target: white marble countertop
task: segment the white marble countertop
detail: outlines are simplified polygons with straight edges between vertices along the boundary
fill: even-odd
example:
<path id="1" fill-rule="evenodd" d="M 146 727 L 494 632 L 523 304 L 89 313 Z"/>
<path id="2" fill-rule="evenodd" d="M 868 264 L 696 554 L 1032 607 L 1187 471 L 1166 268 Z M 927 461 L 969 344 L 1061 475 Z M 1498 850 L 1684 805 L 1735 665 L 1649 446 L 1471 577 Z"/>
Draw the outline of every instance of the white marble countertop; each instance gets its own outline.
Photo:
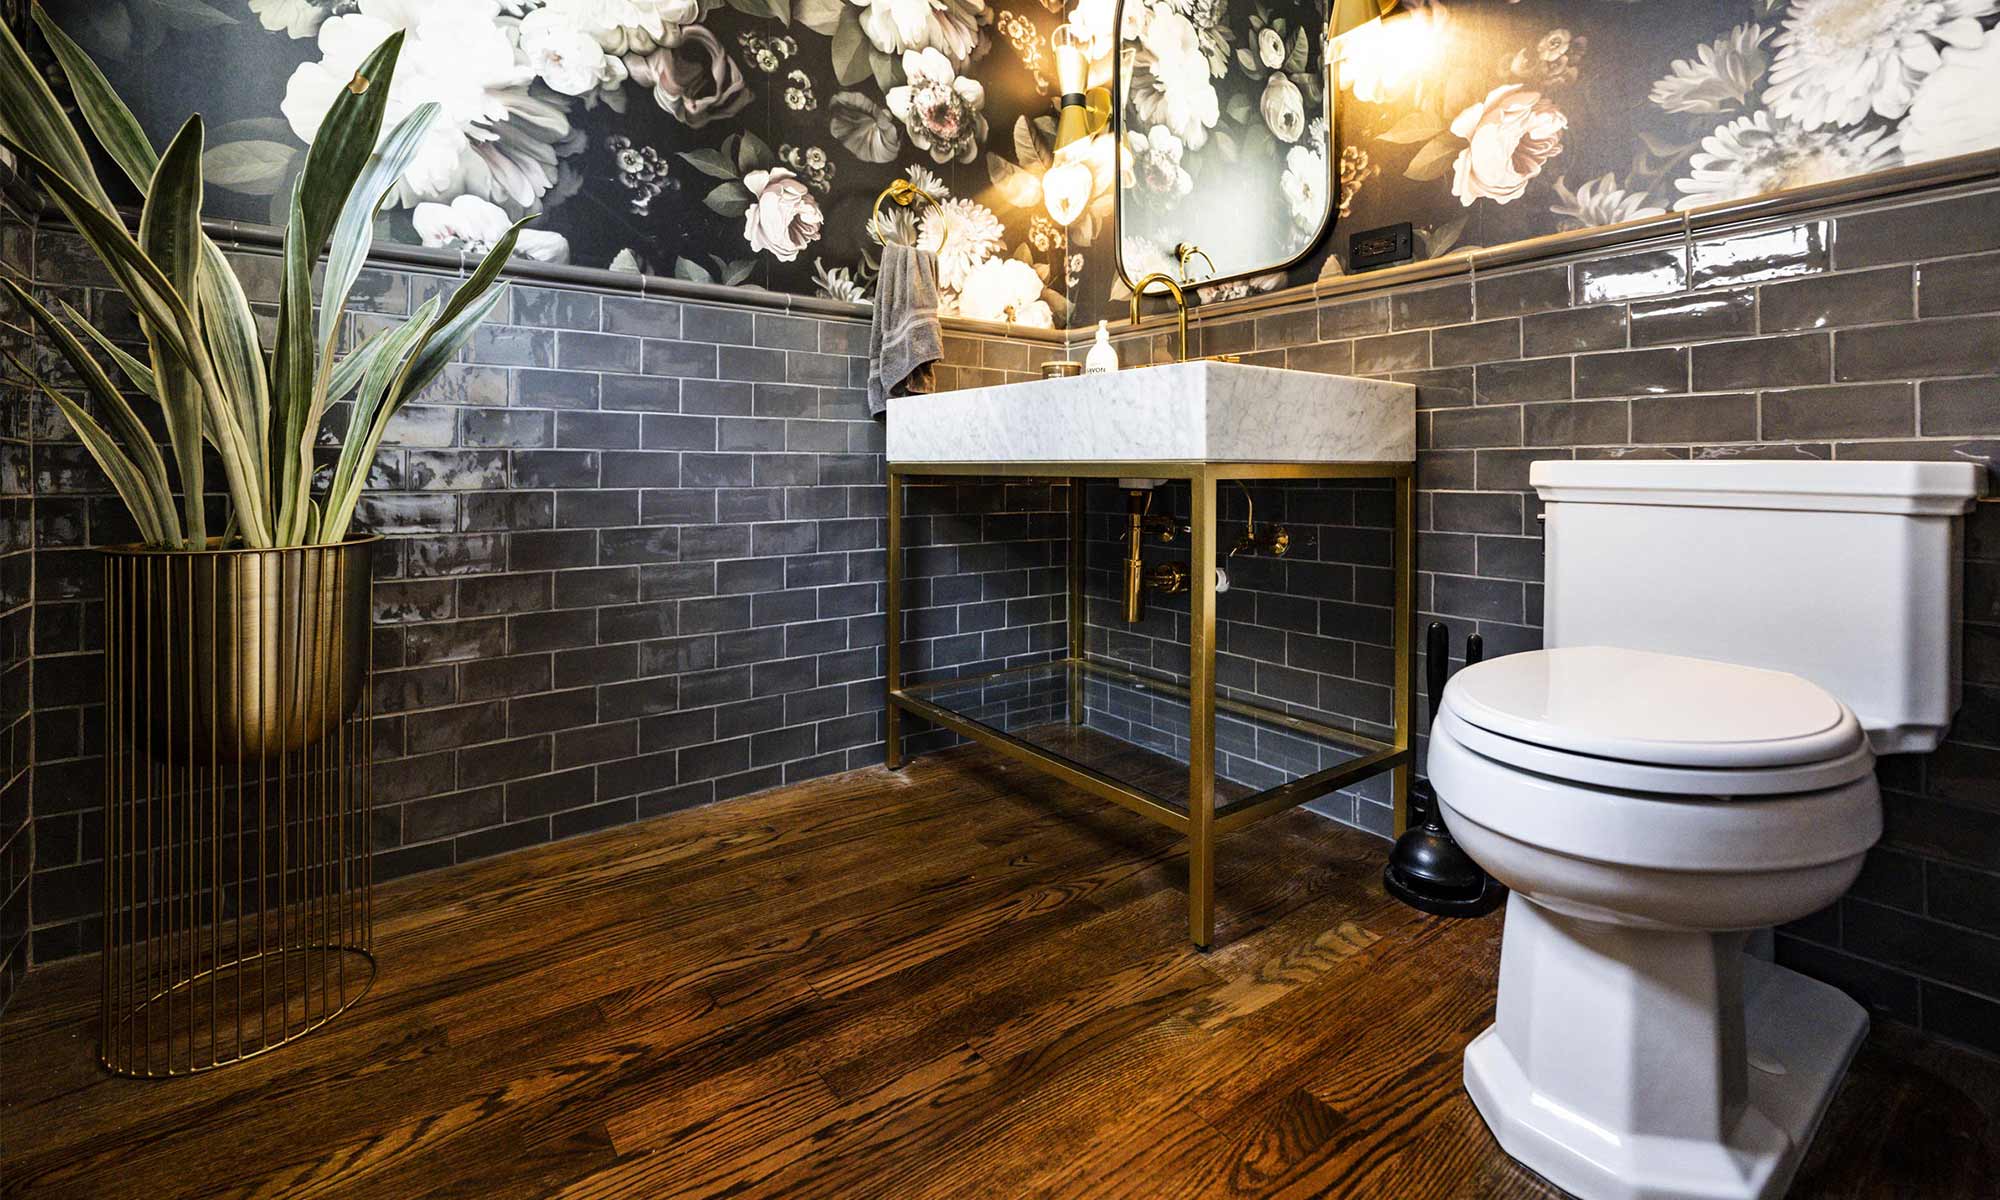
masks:
<path id="1" fill-rule="evenodd" d="M 1109 374 L 1027 382 L 889 399 L 886 454 L 891 463 L 998 462 L 1411 462 L 1415 451 L 1415 387 L 1408 384 L 1231 363 L 1200 361 L 1123 370 Z"/>

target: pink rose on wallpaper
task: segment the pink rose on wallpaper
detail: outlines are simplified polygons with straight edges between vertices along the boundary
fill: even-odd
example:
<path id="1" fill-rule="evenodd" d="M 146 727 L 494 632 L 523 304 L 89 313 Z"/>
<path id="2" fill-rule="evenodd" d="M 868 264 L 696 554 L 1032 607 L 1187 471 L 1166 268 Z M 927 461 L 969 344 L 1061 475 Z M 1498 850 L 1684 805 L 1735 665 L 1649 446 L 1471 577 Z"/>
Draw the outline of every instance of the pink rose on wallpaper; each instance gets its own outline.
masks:
<path id="1" fill-rule="evenodd" d="M 700 25 L 685 26 L 678 44 L 661 46 L 646 56 L 628 59 L 632 79 L 653 89 L 657 104 L 692 129 L 714 120 L 734 116 L 750 103 L 751 95 L 741 69 L 727 54 L 713 33 Z"/>
<path id="2" fill-rule="evenodd" d="M 1561 153 L 1561 138 L 1569 122 L 1548 98 L 1517 83 L 1494 88 L 1483 101 L 1471 105 L 1451 123 L 1450 132 L 1469 142 L 1455 159 L 1452 191 L 1466 207 L 1482 196 L 1502 205 L 1519 198 L 1547 160 Z"/>
<path id="3" fill-rule="evenodd" d="M 745 238 L 754 250 L 771 252 L 781 262 L 794 262 L 802 249 L 819 238 L 823 222 L 822 212 L 809 187 L 787 168 L 750 171 L 741 181 L 754 197 L 745 217 Z"/>

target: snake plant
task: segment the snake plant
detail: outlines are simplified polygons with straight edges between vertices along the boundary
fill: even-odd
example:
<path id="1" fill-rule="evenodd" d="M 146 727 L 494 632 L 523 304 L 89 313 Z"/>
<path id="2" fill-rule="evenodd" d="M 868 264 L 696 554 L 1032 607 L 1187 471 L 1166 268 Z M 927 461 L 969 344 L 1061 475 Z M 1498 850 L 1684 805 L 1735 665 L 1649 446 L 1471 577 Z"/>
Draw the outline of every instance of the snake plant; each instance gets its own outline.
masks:
<path id="1" fill-rule="evenodd" d="M 98 145 L 143 198 L 135 234 L 117 210 L 74 124 L 11 30 L 0 21 L 0 145 L 16 154 L 130 299 L 146 342 L 144 359 L 123 349 L 64 302 L 54 312 L 24 286 L 0 277 L 0 288 L 44 330 L 90 403 L 81 403 L 15 359 L 15 366 L 59 408 L 132 514 L 144 543 L 159 548 L 201 548 L 213 526 L 206 508 L 203 443 L 213 447 L 227 484 L 229 545 L 264 548 L 336 543 L 345 537 L 386 427 L 400 407 L 437 377 L 501 297 L 493 285 L 514 246 L 520 223 L 509 229 L 450 298 L 434 297 L 403 322 L 340 354 L 340 332 L 350 290 L 368 254 L 378 207 L 415 155 L 438 106 L 420 105 L 384 134 L 385 112 L 403 34 L 395 32 L 366 59 L 333 105 L 310 148 L 291 201 L 283 245 L 283 281 L 273 343 L 266 356 L 251 307 L 220 248 L 201 230 L 203 123 L 191 116 L 163 151 L 156 150 L 95 63 L 37 6 L 32 12 Z M 315 442 L 330 410 L 352 397 L 332 469 L 316 487 Z M 134 405 L 156 404 L 165 419 L 166 456 Z M 312 272 L 325 253 L 324 279 L 315 290 Z"/>

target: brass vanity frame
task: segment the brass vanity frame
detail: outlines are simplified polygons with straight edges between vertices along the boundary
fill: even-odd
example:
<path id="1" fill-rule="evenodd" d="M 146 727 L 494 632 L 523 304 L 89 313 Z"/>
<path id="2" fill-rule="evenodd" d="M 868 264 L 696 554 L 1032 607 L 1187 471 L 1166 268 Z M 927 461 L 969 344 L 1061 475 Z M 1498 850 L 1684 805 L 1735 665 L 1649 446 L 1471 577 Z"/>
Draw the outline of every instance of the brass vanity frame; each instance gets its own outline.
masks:
<path id="1" fill-rule="evenodd" d="M 1189 932 L 1196 946 L 1207 949 L 1215 937 L 1214 866 L 1217 837 L 1385 771 L 1392 773 L 1395 829 L 1405 828 L 1414 754 L 1415 528 L 1413 464 L 1373 462 L 1217 462 L 1176 460 L 1140 462 L 892 462 L 888 465 L 886 766 L 898 770 L 904 761 L 899 717 L 907 711 L 1185 835 L 1189 842 Z M 1216 610 L 1214 587 L 1190 587 L 1189 746 L 1189 811 L 1184 813 L 1138 788 L 1060 757 L 1002 731 L 958 715 L 924 698 L 927 691 L 978 683 L 1062 664 L 1070 669 L 1070 720 L 1082 719 L 1081 680 L 1085 672 L 1137 681 L 1173 695 L 1182 690 L 1089 658 L 1084 646 L 1084 480 L 1140 476 L 1190 483 L 1190 576 L 1212 582 L 1217 561 L 1217 484 L 1228 481 L 1388 479 L 1394 482 L 1393 739 L 1387 742 L 1215 694 Z M 1018 668 L 906 687 L 902 678 L 903 487 L 912 480 L 951 476 L 1068 479 L 1068 657 Z M 1215 802 L 1215 715 L 1220 708 L 1357 748 L 1358 758 L 1218 806 Z"/>

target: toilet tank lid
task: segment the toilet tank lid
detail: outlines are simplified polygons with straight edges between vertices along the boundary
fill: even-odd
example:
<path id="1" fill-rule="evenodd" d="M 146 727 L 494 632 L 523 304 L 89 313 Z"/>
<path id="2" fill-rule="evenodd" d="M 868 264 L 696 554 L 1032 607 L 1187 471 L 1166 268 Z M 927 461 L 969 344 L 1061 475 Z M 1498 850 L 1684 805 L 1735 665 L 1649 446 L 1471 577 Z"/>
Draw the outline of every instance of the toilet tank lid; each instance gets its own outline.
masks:
<path id="1" fill-rule="evenodd" d="M 1531 463 L 1530 482 L 1544 501 L 1858 512 L 1935 516 L 1967 513 L 1984 490 L 1985 465 L 1971 462 L 1778 460 L 1751 459 L 1677 460 L 1542 460 Z"/>

